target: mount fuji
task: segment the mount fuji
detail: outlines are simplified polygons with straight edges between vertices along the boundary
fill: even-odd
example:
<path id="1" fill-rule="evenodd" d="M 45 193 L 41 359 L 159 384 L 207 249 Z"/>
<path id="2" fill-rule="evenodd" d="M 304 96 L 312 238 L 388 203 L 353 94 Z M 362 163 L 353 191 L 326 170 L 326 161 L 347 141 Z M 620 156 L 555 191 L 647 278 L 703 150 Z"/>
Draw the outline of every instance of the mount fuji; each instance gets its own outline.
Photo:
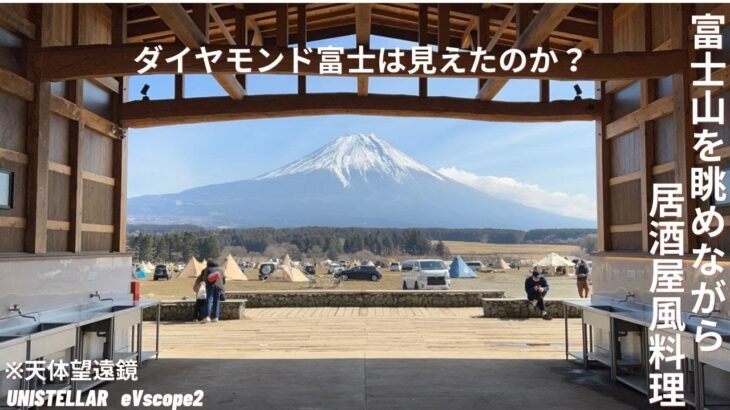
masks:
<path id="1" fill-rule="evenodd" d="M 297 227 L 301 226 L 378 227 L 510 228 L 514 229 L 595 227 L 595 221 L 567 217 L 493 197 L 436 172 L 374 135 L 356 134 L 341 137 L 299 160 L 252 179 L 192 188 L 176 194 L 150 195 L 128 199 L 129 223 L 166 224 L 194 224 L 210 227 Z"/>

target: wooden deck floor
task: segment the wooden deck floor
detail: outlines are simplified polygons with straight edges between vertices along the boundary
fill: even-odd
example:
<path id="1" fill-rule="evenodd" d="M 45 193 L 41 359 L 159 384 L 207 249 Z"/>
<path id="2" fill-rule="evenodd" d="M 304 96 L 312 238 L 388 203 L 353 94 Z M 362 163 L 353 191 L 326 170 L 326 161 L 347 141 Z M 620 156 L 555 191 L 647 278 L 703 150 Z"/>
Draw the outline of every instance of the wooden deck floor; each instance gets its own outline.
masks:
<path id="1" fill-rule="evenodd" d="M 299 359 L 364 358 L 443 358 L 455 359 L 478 358 L 509 359 L 513 358 L 558 359 L 564 358 L 564 323 L 562 319 L 544 321 L 539 319 L 515 320 L 484 319 L 480 308 L 272 308 L 268 309 L 247 309 L 246 319 L 205 324 L 187 323 L 161 324 L 161 358 Z M 571 351 L 579 349 L 580 342 L 579 320 L 570 320 Z M 150 332 L 154 332 L 154 325 L 146 323 L 147 343 L 152 341 Z"/>

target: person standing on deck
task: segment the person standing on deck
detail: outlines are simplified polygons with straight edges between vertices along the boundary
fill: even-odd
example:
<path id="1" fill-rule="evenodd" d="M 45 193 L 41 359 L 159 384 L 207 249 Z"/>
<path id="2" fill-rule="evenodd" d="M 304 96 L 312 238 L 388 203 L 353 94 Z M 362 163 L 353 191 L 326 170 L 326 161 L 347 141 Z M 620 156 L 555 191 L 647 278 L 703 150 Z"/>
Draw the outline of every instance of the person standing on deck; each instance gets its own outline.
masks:
<path id="1" fill-rule="evenodd" d="M 204 283 L 206 288 L 207 306 L 207 317 L 201 322 L 206 323 L 213 321 L 218 322 L 220 314 L 220 300 L 224 289 L 225 281 L 225 277 L 223 272 L 218 266 L 218 262 L 210 258 L 207 262 L 207 266 L 201 273 L 196 280 L 196 286 L 200 283 Z"/>
<path id="2" fill-rule="evenodd" d="M 580 260 L 579 264 L 576 271 L 577 287 L 579 294 L 579 298 L 588 298 L 589 294 L 589 287 L 588 280 L 589 270 L 584 260 Z"/>
<path id="3" fill-rule="evenodd" d="M 533 307 L 537 307 L 541 310 L 542 318 L 545 320 L 552 320 L 545 308 L 544 301 L 544 297 L 549 290 L 549 286 L 545 277 L 539 273 L 536 266 L 532 272 L 531 276 L 527 277 L 525 281 L 525 289 L 528 299 Z"/>

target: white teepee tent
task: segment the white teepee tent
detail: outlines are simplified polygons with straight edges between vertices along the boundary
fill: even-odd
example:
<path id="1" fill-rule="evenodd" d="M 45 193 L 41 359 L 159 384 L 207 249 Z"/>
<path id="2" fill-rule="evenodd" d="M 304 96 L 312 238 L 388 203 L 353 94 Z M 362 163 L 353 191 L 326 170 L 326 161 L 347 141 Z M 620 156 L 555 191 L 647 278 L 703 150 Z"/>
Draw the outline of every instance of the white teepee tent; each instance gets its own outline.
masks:
<path id="1" fill-rule="evenodd" d="M 550 253 L 540 260 L 533 265 L 533 266 L 538 268 L 539 270 L 546 269 L 548 273 L 555 274 L 561 271 L 565 274 L 572 273 L 574 266 L 572 262 L 559 255 L 555 253 Z"/>
<path id="2" fill-rule="evenodd" d="M 202 271 L 205 267 L 205 265 L 197 260 L 195 257 L 191 257 L 188 263 L 185 267 L 179 274 L 176 278 L 184 278 L 195 277 L 199 276 Z"/>
<path id="3" fill-rule="evenodd" d="M 231 255 L 229 254 L 221 266 L 222 271 L 223 270 L 226 280 L 248 280 L 247 278 Z"/>
<path id="4" fill-rule="evenodd" d="M 292 265 L 291 258 L 287 254 L 283 261 L 271 275 L 269 276 L 268 281 L 288 282 L 308 282 L 309 280 L 306 275 L 302 272 L 300 268 Z"/>

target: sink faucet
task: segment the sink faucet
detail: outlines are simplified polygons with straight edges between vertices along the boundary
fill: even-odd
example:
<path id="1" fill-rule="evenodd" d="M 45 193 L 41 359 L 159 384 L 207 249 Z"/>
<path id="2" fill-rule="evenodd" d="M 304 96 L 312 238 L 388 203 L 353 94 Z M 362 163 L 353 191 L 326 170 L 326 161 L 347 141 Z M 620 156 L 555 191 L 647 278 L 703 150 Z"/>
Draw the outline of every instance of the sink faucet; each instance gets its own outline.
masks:
<path id="1" fill-rule="evenodd" d="M 35 316 L 22 314 L 22 312 L 18 304 L 14 304 L 9 308 L 9 312 L 17 312 L 20 318 L 21 317 L 33 319 L 36 323 L 38 320 Z"/>
<path id="2" fill-rule="evenodd" d="M 629 298 L 634 298 L 635 296 L 635 294 L 631 292 L 627 292 L 626 296 L 623 300 L 619 300 L 618 303 L 623 303 L 627 302 Z"/>
<path id="3" fill-rule="evenodd" d="M 115 299 L 111 298 L 102 298 L 98 291 L 98 290 L 93 293 L 90 294 L 90 298 L 98 298 L 100 302 L 103 301 L 112 301 Z"/>

